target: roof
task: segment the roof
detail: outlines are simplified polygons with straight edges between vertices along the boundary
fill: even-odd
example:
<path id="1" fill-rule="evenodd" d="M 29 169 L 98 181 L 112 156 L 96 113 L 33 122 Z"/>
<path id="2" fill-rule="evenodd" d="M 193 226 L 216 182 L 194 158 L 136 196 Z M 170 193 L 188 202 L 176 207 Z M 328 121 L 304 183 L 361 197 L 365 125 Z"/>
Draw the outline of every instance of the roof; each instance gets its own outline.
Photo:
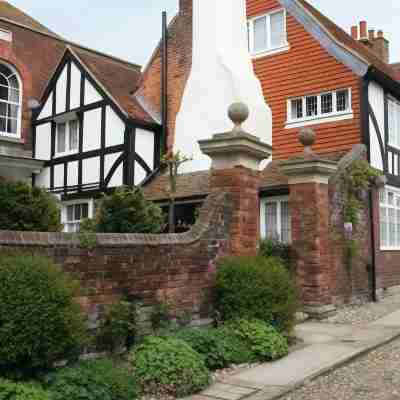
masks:
<path id="1" fill-rule="evenodd" d="M 34 30 L 47 34 L 56 35 L 56 34 L 40 23 L 19 9 L 12 5 L 6 1 L 0 0 L 0 18 L 3 18 L 7 20 L 12 21 L 25 26 Z"/>
<path id="2" fill-rule="evenodd" d="M 390 64 L 391 68 L 394 70 L 397 80 L 400 81 L 400 63 L 392 63 L 394 64 Z"/>
<path id="3" fill-rule="evenodd" d="M 337 41 L 357 54 L 366 61 L 373 67 L 382 72 L 397 82 L 398 75 L 390 65 L 385 63 L 376 56 L 373 51 L 368 48 L 357 40 L 353 39 L 349 34 L 328 18 L 305 0 L 297 0 L 297 2 L 317 20 Z"/>
<path id="4" fill-rule="evenodd" d="M 51 73 L 55 71 L 58 65 L 61 61 L 66 49 L 70 48 L 98 82 L 110 96 L 120 107 L 128 117 L 144 122 L 151 123 L 156 123 L 155 119 L 144 108 L 134 96 L 134 93 L 137 89 L 139 81 L 141 77 L 141 66 L 129 62 L 71 42 L 54 33 L 50 30 L 23 12 L 6 1 L 0 0 L 0 20 L 2 20 L 44 35 L 54 43 L 53 47 L 47 45 L 48 43 L 43 43 L 43 47 L 38 54 L 43 50 L 46 54 L 40 57 L 36 57 L 34 61 L 36 65 L 35 70 L 49 71 L 49 75 L 43 79 L 37 79 L 35 83 L 35 91 L 34 95 L 41 99 L 51 79 Z"/>

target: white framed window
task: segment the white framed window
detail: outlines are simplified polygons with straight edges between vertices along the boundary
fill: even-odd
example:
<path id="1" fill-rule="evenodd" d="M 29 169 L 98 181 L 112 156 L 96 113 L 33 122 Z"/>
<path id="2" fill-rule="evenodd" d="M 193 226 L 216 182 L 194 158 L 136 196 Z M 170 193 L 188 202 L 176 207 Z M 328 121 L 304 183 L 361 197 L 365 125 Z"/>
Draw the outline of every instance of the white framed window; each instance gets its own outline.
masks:
<path id="1" fill-rule="evenodd" d="M 75 232 L 79 232 L 80 226 L 81 221 L 87 218 L 92 218 L 94 210 L 94 204 L 93 200 L 84 201 L 80 200 L 75 201 L 63 203 L 61 215 L 61 221 L 64 226 L 64 232 L 74 233 Z"/>
<path id="2" fill-rule="evenodd" d="M 381 250 L 400 250 L 400 189 L 392 188 L 388 186 L 382 189 L 381 189 L 379 198 L 380 202 L 380 240 Z"/>
<path id="3" fill-rule="evenodd" d="M 282 197 L 273 197 L 261 199 L 260 206 L 261 237 L 264 239 L 270 238 L 271 239 L 275 239 L 287 244 L 291 242 L 291 222 L 289 204 L 289 199 L 286 195 Z"/>
<path id="4" fill-rule="evenodd" d="M 252 55 L 257 56 L 262 56 L 288 50 L 289 46 L 287 39 L 286 17 L 286 13 L 285 9 L 279 9 L 264 15 L 255 17 L 248 20 L 248 28 L 249 50 Z"/>
<path id="5" fill-rule="evenodd" d="M 77 153 L 79 148 L 79 123 L 77 119 L 70 119 L 72 120 L 57 123 L 56 132 L 56 155 L 63 155 Z"/>
<path id="6" fill-rule="evenodd" d="M 331 122 L 343 119 L 353 118 L 351 95 L 351 89 L 349 88 L 326 92 L 319 94 L 308 95 L 303 97 L 289 99 L 287 102 L 287 123 L 286 128 L 291 128 L 320 123 L 325 122 Z"/>
<path id="7" fill-rule="evenodd" d="M 400 102 L 399 102 L 392 98 L 388 98 L 388 132 L 389 136 L 388 141 L 390 146 L 400 149 Z"/>
<path id="8" fill-rule="evenodd" d="M 21 113 L 22 91 L 22 86 L 21 81 L 17 72 L 14 68 L 8 65 L 0 63 L 0 136 L 5 136 L 15 138 L 17 139 L 21 137 Z"/>

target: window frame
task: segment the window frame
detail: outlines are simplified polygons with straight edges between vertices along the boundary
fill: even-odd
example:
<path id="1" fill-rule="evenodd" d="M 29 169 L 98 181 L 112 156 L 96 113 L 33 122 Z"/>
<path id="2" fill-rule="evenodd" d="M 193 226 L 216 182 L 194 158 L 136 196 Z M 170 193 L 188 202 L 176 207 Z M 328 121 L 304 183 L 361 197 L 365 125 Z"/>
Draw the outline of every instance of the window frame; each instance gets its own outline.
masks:
<path id="1" fill-rule="evenodd" d="M 381 251 L 400 251 L 400 189 L 386 185 L 379 193 L 379 218 L 380 246 Z M 394 211 L 395 215 L 394 230 L 394 245 L 390 245 L 391 235 L 390 236 L 391 225 L 389 219 L 389 214 L 390 210 Z M 382 209 L 385 209 L 386 219 L 386 243 L 383 242 L 382 237 Z M 392 192 L 394 196 L 394 204 L 389 204 L 388 200 L 389 196 L 387 195 Z M 381 197 L 383 190 L 385 193 L 385 200 L 383 203 Z M 399 201 L 397 204 L 397 199 Z"/>
<path id="2" fill-rule="evenodd" d="M 88 204 L 88 218 L 93 218 L 94 210 L 94 200 L 92 199 L 84 200 L 86 199 L 81 199 L 77 200 L 65 202 L 62 203 L 61 212 L 61 222 L 64 226 L 63 231 L 69 233 L 74 233 L 79 232 L 79 226 L 82 220 L 83 219 L 77 220 L 68 221 L 68 207 L 72 206 Z M 68 229 L 69 226 L 72 226 L 78 229 L 70 230 Z"/>
<path id="3" fill-rule="evenodd" d="M 388 114 L 387 118 L 388 122 L 388 145 L 393 148 L 399 150 L 400 150 L 400 101 L 395 98 L 391 96 L 388 96 L 388 105 L 387 109 Z M 396 137 L 398 143 L 395 143 L 391 142 L 391 136 L 390 115 L 390 102 L 393 103 L 398 111 L 398 118 L 396 121 L 397 134 Z"/>
<path id="4" fill-rule="evenodd" d="M 72 118 L 68 120 L 56 122 L 55 148 L 55 157 L 61 157 L 73 154 L 77 154 L 79 151 L 79 135 L 80 123 L 78 118 Z M 70 132 L 71 132 L 70 128 L 70 124 L 75 121 L 76 121 L 77 125 L 77 148 L 75 149 L 70 149 Z M 65 151 L 63 152 L 59 152 L 58 150 L 59 138 L 59 131 L 58 129 L 60 124 L 65 124 L 66 128 L 65 131 Z"/>
<path id="5" fill-rule="evenodd" d="M 326 91 L 316 94 L 308 94 L 304 96 L 292 97 L 287 99 L 287 114 L 286 129 L 328 122 L 332 122 L 347 119 L 352 119 L 354 116 L 352 105 L 352 88 L 339 88 L 328 91 Z M 337 92 L 347 91 L 348 95 L 348 108 L 343 111 L 337 111 Z M 317 97 L 317 115 L 307 116 L 307 99 L 313 97 Z M 332 112 L 328 113 L 322 113 L 322 97 L 329 94 L 332 94 Z M 302 111 L 303 117 L 299 118 L 293 118 L 292 109 L 292 102 L 302 100 Z"/>
<path id="6" fill-rule="evenodd" d="M 3 131 L 0 130 L 0 138 L 3 137 L 12 138 L 17 140 L 21 140 L 22 114 L 22 108 L 23 88 L 23 84 L 19 74 L 16 68 L 12 65 L 4 61 L 0 61 L 0 64 L 4 65 L 5 67 L 9 68 L 12 73 L 13 74 L 9 76 L 15 76 L 17 80 L 18 84 L 18 103 L 9 101 L 11 100 L 5 101 L 0 99 L 0 102 L 6 104 L 8 109 L 8 105 L 18 106 L 18 113 L 17 118 L 11 118 L 17 120 L 17 128 L 15 134 Z M 7 112 L 7 116 L 4 117 L 8 120 L 8 110 Z M 7 78 L 7 82 L 10 77 Z"/>
<path id="7" fill-rule="evenodd" d="M 290 230 L 289 231 L 289 239 L 287 243 L 282 241 L 282 212 L 281 214 L 282 203 L 289 203 L 289 196 L 268 196 L 270 197 L 260 198 L 260 235 L 262 239 L 267 239 L 266 230 L 267 232 L 266 225 L 266 204 L 277 204 L 277 229 L 279 237 L 279 241 L 286 244 L 291 244 L 292 242 L 291 216 L 290 209 L 290 205 L 289 208 L 288 220 Z"/>
<path id="8" fill-rule="evenodd" d="M 280 8 L 271 11 L 267 13 L 258 15 L 248 19 L 247 25 L 248 27 L 248 48 L 251 55 L 255 58 L 278 53 L 289 50 L 289 47 L 287 31 L 287 13 L 285 8 Z M 274 47 L 271 46 L 271 16 L 283 12 L 284 18 L 284 30 L 285 42 L 283 45 Z M 254 48 L 255 37 L 254 24 L 256 23 L 254 22 L 262 18 L 266 18 L 267 45 L 267 48 L 255 51 Z"/>

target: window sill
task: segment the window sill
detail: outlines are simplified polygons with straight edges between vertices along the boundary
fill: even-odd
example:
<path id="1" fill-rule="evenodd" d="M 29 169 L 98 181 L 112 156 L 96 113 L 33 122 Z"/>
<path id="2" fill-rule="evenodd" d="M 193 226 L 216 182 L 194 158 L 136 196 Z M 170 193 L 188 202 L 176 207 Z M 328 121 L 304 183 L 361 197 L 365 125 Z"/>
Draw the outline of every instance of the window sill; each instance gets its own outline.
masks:
<path id="1" fill-rule="evenodd" d="M 395 251 L 400 252 L 400 247 L 382 247 L 381 246 L 380 251 L 387 252 L 393 252 Z"/>
<path id="2" fill-rule="evenodd" d="M 12 135 L 8 135 L 1 133 L 0 134 L 0 141 L 1 141 L 18 144 L 24 144 L 24 142 L 20 137 L 16 137 L 16 135 L 10 136 Z"/>
<path id="3" fill-rule="evenodd" d="M 251 53 L 252 58 L 255 59 L 261 58 L 265 57 L 282 53 L 286 52 L 290 50 L 290 45 L 288 44 L 285 45 L 278 48 L 256 52 Z"/>
<path id="4" fill-rule="evenodd" d="M 353 111 L 349 111 L 349 112 L 338 114 L 326 116 L 321 116 L 310 118 L 293 121 L 286 122 L 285 129 L 289 129 L 307 126 L 320 124 L 340 121 L 352 119 L 355 117 Z"/>

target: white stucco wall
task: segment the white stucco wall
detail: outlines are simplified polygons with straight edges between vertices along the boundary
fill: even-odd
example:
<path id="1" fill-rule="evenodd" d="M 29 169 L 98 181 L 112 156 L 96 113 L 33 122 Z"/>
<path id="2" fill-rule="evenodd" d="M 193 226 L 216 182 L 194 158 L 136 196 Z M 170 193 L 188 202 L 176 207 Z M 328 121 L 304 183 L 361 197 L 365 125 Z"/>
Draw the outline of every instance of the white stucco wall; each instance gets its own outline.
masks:
<path id="1" fill-rule="evenodd" d="M 42 160 L 50 160 L 51 156 L 51 123 L 40 125 L 36 127 L 36 139 L 35 158 Z"/>
<path id="2" fill-rule="evenodd" d="M 154 169 L 154 132 L 138 128 L 136 130 L 136 141 L 135 143 L 136 153 L 140 155 L 149 167 L 150 169 Z"/>
<path id="3" fill-rule="evenodd" d="M 87 79 L 85 79 L 85 105 L 100 101 L 102 100 L 102 97 Z"/>
<path id="4" fill-rule="evenodd" d="M 146 172 L 141 166 L 139 163 L 135 162 L 135 170 L 134 183 L 135 185 L 139 185 L 146 177 L 147 176 Z"/>
<path id="5" fill-rule="evenodd" d="M 369 101 L 371 106 L 373 110 L 378 123 L 379 129 L 382 135 L 382 141 L 385 145 L 385 139 L 384 135 L 385 131 L 385 116 L 384 95 L 384 91 L 382 87 L 374 82 L 369 83 Z M 371 164 L 374 167 L 380 170 L 384 170 L 383 163 L 378 136 L 380 134 L 376 130 L 371 117 L 370 117 L 370 142 Z"/>
<path id="6" fill-rule="evenodd" d="M 61 74 L 58 79 L 56 89 L 56 113 L 58 114 L 62 113 L 66 111 L 66 105 L 67 83 L 67 66 L 65 66 Z"/>
<path id="7" fill-rule="evenodd" d="M 64 186 L 64 164 L 54 165 L 54 187 L 59 188 Z"/>
<path id="8" fill-rule="evenodd" d="M 38 118 L 39 120 L 42 119 L 50 117 L 52 115 L 53 97 L 53 93 L 51 93 L 48 98 Z"/>
<path id="9" fill-rule="evenodd" d="M 109 105 L 107 106 L 106 113 L 106 147 L 123 144 L 124 142 L 125 124 Z"/>
<path id="10" fill-rule="evenodd" d="M 194 157 L 193 161 L 184 165 L 181 171 L 187 172 L 209 168 L 211 163 L 209 158 L 201 154 L 197 140 L 210 138 L 214 134 L 232 130 L 232 124 L 227 115 L 228 107 L 234 102 L 241 101 L 246 103 L 251 111 L 250 116 L 244 127 L 248 132 L 259 137 L 265 142 L 272 145 L 272 113 L 265 101 L 261 85 L 254 72 L 251 58 L 248 51 L 246 7 L 245 0 L 194 0 L 193 7 L 194 18 L 193 37 L 193 56 L 192 69 L 184 93 L 182 104 L 176 120 L 176 137 L 175 150 L 181 150 L 185 155 Z"/>
<path id="11" fill-rule="evenodd" d="M 109 187 L 117 187 L 122 185 L 123 183 L 123 163 L 121 163 L 115 172 L 108 186 Z M 119 158 L 122 153 L 117 153 L 113 154 L 110 154 L 105 156 L 105 177 L 107 177 L 116 160 Z"/>
<path id="12" fill-rule="evenodd" d="M 68 166 L 67 185 L 70 186 L 74 186 L 78 185 L 78 161 L 68 162 Z"/>
<path id="13" fill-rule="evenodd" d="M 83 141 L 83 152 L 87 151 L 99 149 L 101 146 L 101 115 L 102 113 L 101 108 L 93 110 L 84 113 L 84 118 Z"/>
<path id="14" fill-rule="evenodd" d="M 44 168 L 41 172 L 41 173 L 36 175 L 35 180 L 35 186 L 41 187 L 47 189 L 51 188 L 50 187 L 50 168 Z"/>
<path id="15" fill-rule="evenodd" d="M 98 183 L 100 179 L 100 157 L 92 157 L 94 158 L 84 159 L 82 163 L 82 184 L 94 183 Z"/>
<path id="16" fill-rule="evenodd" d="M 70 102 L 70 108 L 73 109 L 80 107 L 80 103 L 81 81 L 81 73 L 77 66 L 72 61 L 71 64 L 71 81 Z"/>

